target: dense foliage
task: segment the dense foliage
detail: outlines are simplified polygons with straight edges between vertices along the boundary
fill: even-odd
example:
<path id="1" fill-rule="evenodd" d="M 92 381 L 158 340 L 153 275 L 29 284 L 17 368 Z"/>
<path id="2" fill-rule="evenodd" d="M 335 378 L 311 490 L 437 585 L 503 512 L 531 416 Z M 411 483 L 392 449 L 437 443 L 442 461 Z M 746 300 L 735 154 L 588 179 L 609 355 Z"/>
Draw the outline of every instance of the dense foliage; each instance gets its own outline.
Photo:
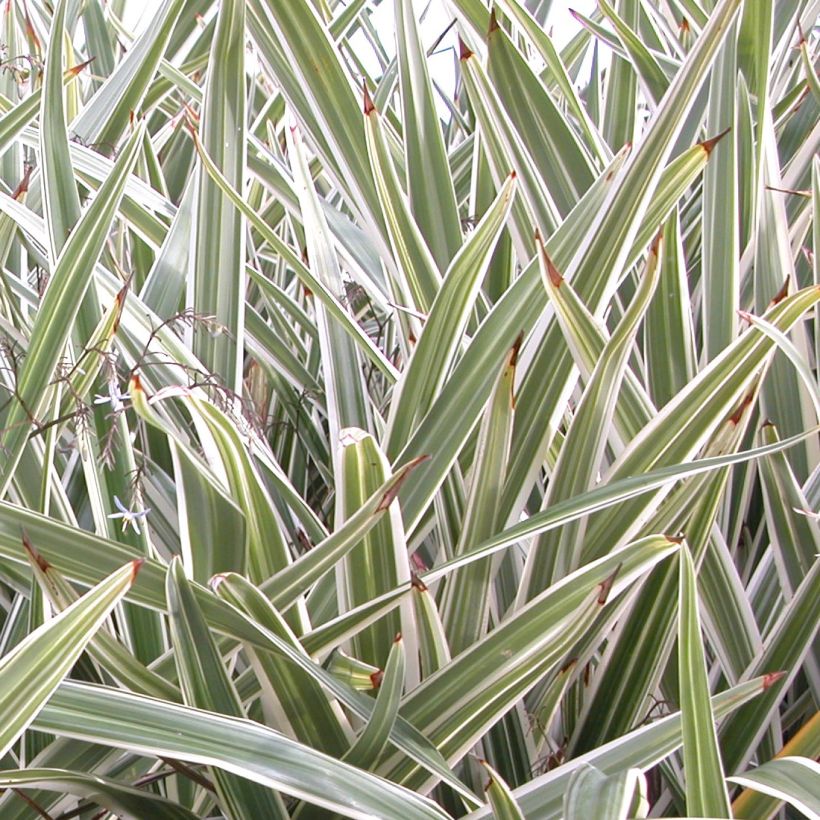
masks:
<path id="1" fill-rule="evenodd" d="M 617 818 L 654 816 L 767 817 L 776 812 L 820 813 L 820 668 L 813 650 L 820 606 L 818 420 L 820 188 L 816 0 L 602 0 L 559 47 L 546 26 L 551 0 L 448 0 L 436 9 L 448 28 L 435 31 L 410 0 L 392 0 L 395 28 L 374 24 L 376 0 L 162 0 L 135 38 L 128 25 L 141 12 L 131 0 L 6 0 L 0 23 L 0 789 L 0 818 L 380 817 Z M 430 60 L 455 66 L 455 94 L 443 91 Z"/>

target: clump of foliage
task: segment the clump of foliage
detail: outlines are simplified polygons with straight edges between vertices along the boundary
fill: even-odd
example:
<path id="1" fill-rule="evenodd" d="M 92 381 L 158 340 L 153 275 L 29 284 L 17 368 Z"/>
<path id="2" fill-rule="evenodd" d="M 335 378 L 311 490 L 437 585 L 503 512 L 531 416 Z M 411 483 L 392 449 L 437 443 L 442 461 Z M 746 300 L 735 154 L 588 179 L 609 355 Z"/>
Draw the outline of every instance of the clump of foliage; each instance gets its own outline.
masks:
<path id="1" fill-rule="evenodd" d="M 370 0 L 163 0 L 135 38 L 126 0 L 6 0 L 0 20 L 0 615 L 0 817 L 385 817 L 766 817 L 785 809 L 816 817 L 820 807 L 817 628 L 820 605 L 817 369 L 820 223 L 816 1 L 798 0 L 602 0 L 560 49 L 545 26 L 551 2 L 446 0 L 447 29 L 434 44 L 410 0 L 392 0 L 396 30 L 375 27 Z M 450 48 L 457 77 L 455 96 L 442 92 L 430 67 L 432 50 Z"/>

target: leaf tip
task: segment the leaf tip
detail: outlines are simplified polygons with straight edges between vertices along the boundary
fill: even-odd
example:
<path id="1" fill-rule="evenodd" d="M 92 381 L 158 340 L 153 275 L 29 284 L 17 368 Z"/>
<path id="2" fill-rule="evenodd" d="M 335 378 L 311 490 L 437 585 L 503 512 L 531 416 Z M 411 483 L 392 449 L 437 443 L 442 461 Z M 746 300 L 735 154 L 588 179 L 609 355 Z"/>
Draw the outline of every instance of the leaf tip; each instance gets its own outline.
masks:
<path id="1" fill-rule="evenodd" d="M 374 672 L 369 676 L 371 683 L 373 689 L 379 689 L 383 681 L 384 675 L 383 670 L 379 669 Z"/>
<path id="2" fill-rule="evenodd" d="M 605 605 L 608 599 L 616 579 L 621 569 L 622 564 L 618 564 L 613 573 L 600 584 L 599 583 L 600 591 L 596 602 L 601 606 Z"/>
<path id="3" fill-rule="evenodd" d="M 495 6 L 491 7 L 488 29 L 488 37 L 500 28 L 499 24 L 498 24 Z"/>
<path id="4" fill-rule="evenodd" d="M 77 76 L 88 66 L 97 58 L 93 56 L 91 58 L 83 62 L 68 69 L 68 73 L 72 76 Z"/>
<path id="5" fill-rule="evenodd" d="M 44 573 L 48 571 L 51 565 L 36 549 L 33 545 L 26 531 L 24 529 L 21 534 L 22 543 L 32 562 Z"/>
<path id="6" fill-rule="evenodd" d="M 685 539 L 684 534 L 680 533 L 675 535 L 667 534 L 664 535 L 667 541 L 676 545 L 681 545 Z"/>
<path id="7" fill-rule="evenodd" d="M 460 61 L 465 61 L 474 55 L 474 53 L 466 44 L 463 39 L 459 35 L 458 39 L 459 51 L 459 57 Z"/>
<path id="8" fill-rule="evenodd" d="M 411 572 L 411 588 L 419 592 L 425 592 L 429 590 L 426 585 L 419 575 L 415 572 Z"/>
<path id="9" fill-rule="evenodd" d="M 377 110 L 368 89 L 366 80 L 362 80 L 363 90 L 363 110 L 365 117 Z"/>
<path id="10" fill-rule="evenodd" d="M 705 150 L 707 156 L 710 155 L 715 146 L 731 131 L 731 127 L 728 127 L 715 136 L 699 143 L 701 147 Z"/>
<path id="11" fill-rule="evenodd" d="M 772 306 L 777 304 L 788 296 L 790 283 L 790 277 L 787 276 L 782 287 L 774 296 L 771 301 Z"/>
<path id="12" fill-rule="evenodd" d="M 765 674 L 762 681 L 762 687 L 764 691 L 768 689 L 787 674 L 785 671 L 777 671 L 777 672 Z"/>
<path id="13" fill-rule="evenodd" d="M 130 580 L 133 584 L 141 568 L 145 562 L 145 558 L 139 558 L 131 562 L 131 576 Z"/>

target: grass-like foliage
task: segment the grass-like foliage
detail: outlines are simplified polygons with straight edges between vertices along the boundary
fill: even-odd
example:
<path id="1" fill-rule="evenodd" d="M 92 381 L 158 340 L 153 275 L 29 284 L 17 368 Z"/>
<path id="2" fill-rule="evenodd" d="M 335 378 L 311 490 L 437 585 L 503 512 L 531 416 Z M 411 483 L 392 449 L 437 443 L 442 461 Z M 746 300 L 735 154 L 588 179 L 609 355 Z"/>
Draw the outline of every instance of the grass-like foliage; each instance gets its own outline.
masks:
<path id="1" fill-rule="evenodd" d="M 0 818 L 445 818 L 820 817 L 820 668 L 815 650 L 820 601 L 818 390 L 820 205 L 816 0 L 603 0 L 557 41 L 546 24 L 551 0 L 437 0 L 438 30 L 412 0 L 391 0 L 394 28 L 374 24 L 379 0 L 163 0 L 147 11 L 134 0 L 6 0 L 0 25 Z M 455 73 L 455 94 L 440 81 L 446 60 Z"/>

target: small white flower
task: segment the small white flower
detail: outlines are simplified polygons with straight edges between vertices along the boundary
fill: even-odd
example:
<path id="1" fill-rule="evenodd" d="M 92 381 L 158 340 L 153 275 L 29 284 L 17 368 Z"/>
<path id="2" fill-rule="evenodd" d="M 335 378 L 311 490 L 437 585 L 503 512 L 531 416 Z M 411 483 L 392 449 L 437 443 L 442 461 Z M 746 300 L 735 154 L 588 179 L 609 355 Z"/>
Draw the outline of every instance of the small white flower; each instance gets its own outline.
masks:
<path id="1" fill-rule="evenodd" d="M 110 403 L 113 411 L 118 413 L 123 407 L 123 402 L 130 398 L 128 393 L 120 393 L 118 383 L 113 380 L 108 383 L 108 396 L 95 394 L 94 404 Z"/>
<path id="2" fill-rule="evenodd" d="M 110 519 L 123 518 L 122 530 L 124 533 L 129 523 L 136 533 L 140 535 L 140 530 L 138 522 L 140 518 L 145 518 L 150 511 L 150 507 L 140 511 L 134 511 L 130 510 L 123 505 L 119 498 L 115 494 L 114 502 L 119 511 L 106 516 Z"/>

